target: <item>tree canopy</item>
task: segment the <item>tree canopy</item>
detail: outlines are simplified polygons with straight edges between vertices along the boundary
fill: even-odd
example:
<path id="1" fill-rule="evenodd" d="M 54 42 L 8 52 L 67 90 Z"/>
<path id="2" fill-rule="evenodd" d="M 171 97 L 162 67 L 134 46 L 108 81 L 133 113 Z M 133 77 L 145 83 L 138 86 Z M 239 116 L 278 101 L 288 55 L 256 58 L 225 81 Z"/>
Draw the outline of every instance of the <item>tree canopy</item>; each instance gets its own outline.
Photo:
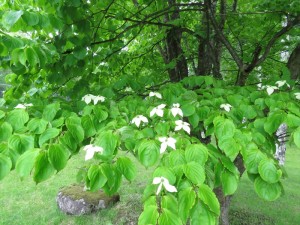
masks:
<path id="1" fill-rule="evenodd" d="M 216 224 L 220 216 L 220 208 L 237 189 L 240 176 L 246 172 L 254 184 L 255 191 L 262 198 L 272 201 L 278 198 L 283 190 L 281 183 L 284 171 L 274 157 L 277 139 L 275 134 L 280 124 L 286 123 L 289 129 L 290 141 L 300 147 L 299 73 L 291 71 L 291 63 L 286 64 L 290 54 L 299 57 L 296 50 L 299 45 L 300 7 L 297 0 L 219 0 L 188 1 L 170 0 L 52 0 L 6 1 L 0 4 L 0 69 L 10 72 L 4 78 L 9 87 L 5 91 L 0 110 L 0 179 L 4 178 L 12 169 L 16 169 L 21 178 L 31 174 L 36 183 L 42 182 L 65 167 L 69 158 L 80 151 L 86 151 L 86 163 L 80 171 L 80 178 L 91 191 L 102 189 L 109 195 L 118 191 L 123 177 L 130 181 L 135 178 L 135 166 L 130 157 L 118 154 L 120 151 L 132 153 L 145 167 L 154 167 L 153 177 L 144 191 L 144 210 L 139 219 L 139 224 L 194 224 Z"/>

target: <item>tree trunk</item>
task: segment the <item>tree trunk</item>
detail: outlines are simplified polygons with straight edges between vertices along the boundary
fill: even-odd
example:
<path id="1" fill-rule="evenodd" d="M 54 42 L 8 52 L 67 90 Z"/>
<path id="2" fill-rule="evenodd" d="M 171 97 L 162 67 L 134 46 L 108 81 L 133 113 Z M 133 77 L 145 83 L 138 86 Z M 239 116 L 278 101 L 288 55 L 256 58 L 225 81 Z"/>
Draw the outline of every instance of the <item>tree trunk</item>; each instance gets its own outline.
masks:
<path id="1" fill-rule="evenodd" d="M 222 225 L 230 225 L 229 216 L 230 205 L 232 197 L 232 195 L 226 196 L 224 194 L 221 187 L 219 187 L 214 190 L 214 191 L 220 203 L 221 209 L 221 213 L 219 219 L 219 224 Z M 239 154 L 235 160 L 234 163 L 235 165 L 238 169 L 241 177 L 245 170 L 245 168 L 243 162 L 242 156 Z"/>
<path id="2" fill-rule="evenodd" d="M 276 147 L 275 158 L 278 160 L 279 164 L 279 165 L 283 166 L 285 162 L 286 144 L 287 127 L 288 126 L 284 123 L 280 125 L 276 132 L 276 136 L 277 136 L 278 143 L 276 143 Z"/>
<path id="3" fill-rule="evenodd" d="M 295 80 L 299 79 L 300 77 L 300 42 L 295 49 L 292 52 L 290 56 L 288 61 L 287 66 L 291 74 L 291 78 Z"/>

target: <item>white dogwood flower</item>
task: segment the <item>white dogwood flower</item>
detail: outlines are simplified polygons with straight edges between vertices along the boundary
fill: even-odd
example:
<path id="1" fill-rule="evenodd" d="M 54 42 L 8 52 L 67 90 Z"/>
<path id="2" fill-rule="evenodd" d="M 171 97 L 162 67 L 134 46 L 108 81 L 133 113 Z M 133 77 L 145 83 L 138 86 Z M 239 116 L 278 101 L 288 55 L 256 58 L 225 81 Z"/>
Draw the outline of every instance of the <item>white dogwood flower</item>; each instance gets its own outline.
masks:
<path id="1" fill-rule="evenodd" d="M 176 141 L 177 140 L 171 137 L 160 137 L 159 140 L 161 142 L 160 153 L 164 153 L 166 150 L 168 146 L 175 150 L 176 150 L 176 146 L 175 145 Z"/>
<path id="2" fill-rule="evenodd" d="M 176 124 L 175 131 L 181 130 L 182 129 L 188 133 L 189 135 L 190 133 L 190 124 L 181 120 L 176 120 L 175 123 Z"/>
<path id="3" fill-rule="evenodd" d="M 274 91 L 278 89 L 278 87 L 274 86 L 266 85 L 266 90 L 269 96 L 270 95 L 274 92 Z"/>
<path id="4" fill-rule="evenodd" d="M 84 100 L 86 104 L 89 104 L 92 100 L 95 106 L 98 102 L 103 102 L 105 101 L 105 97 L 101 96 L 97 96 L 90 94 L 88 94 L 82 97 L 83 102 Z"/>
<path id="5" fill-rule="evenodd" d="M 220 108 L 223 109 L 228 112 L 230 111 L 232 106 L 230 104 L 226 103 L 227 104 L 222 104 L 221 103 Z"/>
<path id="6" fill-rule="evenodd" d="M 183 113 L 181 109 L 180 108 L 180 104 L 178 103 L 174 103 L 172 109 L 171 107 L 171 112 L 174 117 L 177 115 L 181 115 L 179 116 L 183 117 Z"/>
<path id="7" fill-rule="evenodd" d="M 160 117 L 162 117 L 164 112 L 163 111 L 163 107 L 164 109 L 166 105 L 164 104 L 162 104 L 152 109 L 150 113 L 150 117 L 154 116 L 155 114 Z"/>
<path id="8" fill-rule="evenodd" d="M 160 99 L 162 99 L 162 95 L 160 93 L 156 92 L 150 92 L 149 95 L 149 97 L 153 97 L 154 96 Z"/>
<path id="9" fill-rule="evenodd" d="M 176 187 L 170 184 L 167 178 L 163 177 L 155 177 L 153 180 L 153 184 L 157 185 L 158 183 L 158 189 L 157 187 L 156 195 L 158 195 L 161 191 L 163 186 L 166 190 L 166 191 L 171 192 L 177 192 L 177 191 Z"/>
<path id="10" fill-rule="evenodd" d="M 141 115 L 137 115 L 137 116 L 133 118 L 131 122 L 133 123 L 138 127 L 139 127 L 141 122 L 147 123 L 148 121 L 148 120 L 145 116 Z"/>
<path id="11" fill-rule="evenodd" d="M 285 81 L 287 80 L 281 80 L 283 81 L 278 81 L 274 84 L 277 84 L 278 87 L 281 87 L 286 84 L 289 88 L 291 86 Z"/>
<path id="12" fill-rule="evenodd" d="M 296 99 L 300 100 L 300 92 L 296 93 L 294 93 L 294 94 L 296 98 Z"/>
<path id="13" fill-rule="evenodd" d="M 27 109 L 25 108 L 29 107 L 34 105 L 31 103 L 27 104 L 26 103 L 22 104 L 19 104 L 13 108 L 20 109 Z"/>
<path id="14" fill-rule="evenodd" d="M 105 101 L 105 97 L 101 96 L 94 96 L 93 101 L 95 106 L 98 102 L 99 101 L 100 102 L 104 102 Z"/>
<path id="15" fill-rule="evenodd" d="M 92 144 L 88 145 L 86 145 L 83 149 L 85 152 L 86 150 L 85 160 L 88 160 L 93 158 L 95 152 L 99 152 L 101 153 L 103 152 L 103 148 Z"/>

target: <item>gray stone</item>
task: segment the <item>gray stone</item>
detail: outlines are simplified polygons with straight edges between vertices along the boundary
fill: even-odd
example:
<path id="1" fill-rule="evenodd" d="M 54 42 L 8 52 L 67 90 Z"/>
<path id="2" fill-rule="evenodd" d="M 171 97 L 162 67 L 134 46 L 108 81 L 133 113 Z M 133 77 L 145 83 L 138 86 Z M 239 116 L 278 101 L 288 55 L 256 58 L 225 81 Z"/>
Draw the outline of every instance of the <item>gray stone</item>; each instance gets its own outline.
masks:
<path id="1" fill-rule="evenodd" d="M 97 211 L 101 209 L 104 209 L 119 201 L 120 197 L 119 195 L 108 196 L 101 190 L 95 192 L 85 191 L 83 185 L 74 184 L 69 186 L 61 188 L 57 196 L 56 201 L 58 205 L 59 209 L 67 214 L 74 215 L 78 215 L 89 214 Z"/>

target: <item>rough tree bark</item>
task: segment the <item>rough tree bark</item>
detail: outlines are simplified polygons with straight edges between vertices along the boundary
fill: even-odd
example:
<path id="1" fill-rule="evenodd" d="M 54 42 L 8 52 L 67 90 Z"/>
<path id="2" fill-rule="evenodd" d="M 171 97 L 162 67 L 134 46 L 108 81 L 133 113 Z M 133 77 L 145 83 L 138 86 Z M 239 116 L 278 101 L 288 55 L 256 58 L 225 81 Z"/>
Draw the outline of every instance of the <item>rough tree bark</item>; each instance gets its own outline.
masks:
<path id="1" fill-rule="evenodd" d="M 175 66 L 172 68 L 168 69 L 169 76 L 171 81 L 173 82 L 177 82 L 188 76 L 188 66 L 181 43 L 182 39 L 182 31 L 180 27 L 173 27 L 168 30 L 167 30 L 165 42 L 165 48 L 160 50 L 161 54 L 162 54 L 166 64 L 168 64 L 175 61 Z M 168 22 L 173 21 L 177 19 L 180 19 L 180 14 L 178 6 L 173 6 L 176 4 L 176 0 L 168 0 L 168 5 L 174 7 L 174 11 L 169 15 L 169 14 L 165 15 L 165 22 Z"/>
<path id="2" fill-rule="evenodd" d="M 290 56 L 288 61 L 287 66 L 291 74 L 291 78 L 295 80 L 299 79 L 300 77 L 300 42 L 292 52 Z"/>

